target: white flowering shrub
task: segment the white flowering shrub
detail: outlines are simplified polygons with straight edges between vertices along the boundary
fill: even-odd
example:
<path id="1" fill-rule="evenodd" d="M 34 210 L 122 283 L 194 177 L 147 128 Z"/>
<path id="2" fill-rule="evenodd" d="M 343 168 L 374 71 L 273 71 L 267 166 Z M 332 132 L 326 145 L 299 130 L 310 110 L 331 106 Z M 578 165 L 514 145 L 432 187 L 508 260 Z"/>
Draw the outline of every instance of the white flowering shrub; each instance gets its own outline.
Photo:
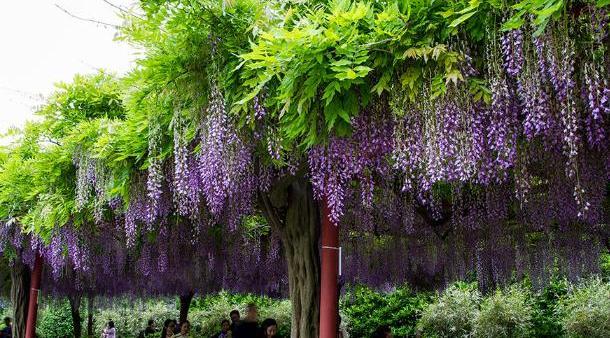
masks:
<path id="1" fill-rule="evenodd" d="M 478 315 L 475 322 L 474 333 L 475 337 L 495 338 L 510 337 L 527 337 L 531 335 L 533 326 L 533 319 L 534 309 L 532 303 L 532 295 L 527 289 L 518 285 L 514 285 L 506 289 L 499 289 L 482 302 Z"/>
<path id="2" fill-rule="evenodd" d="M 594 278 L 583 283 L 576 287 L 573 286 L 567 296 L 560 301 L 558 308 L 564 330 L 568 337 L 578 337 L 595 338 L 610 337 L 610 283 Z"/>
<path id="3" fill-rule="evenodd" d="M 456 283 L 448 288 L 438 296 L 437 301 L 431 304 L 424 310 L 420 319 L 417 325 L 417 329 L 426 337 L 469 337 L 472 331 L 475 320 L 478 316 L 479 312 L 479 304 L 481 299 L 481 295 L 477 289 L 476 284 L 470 284 Z"/>

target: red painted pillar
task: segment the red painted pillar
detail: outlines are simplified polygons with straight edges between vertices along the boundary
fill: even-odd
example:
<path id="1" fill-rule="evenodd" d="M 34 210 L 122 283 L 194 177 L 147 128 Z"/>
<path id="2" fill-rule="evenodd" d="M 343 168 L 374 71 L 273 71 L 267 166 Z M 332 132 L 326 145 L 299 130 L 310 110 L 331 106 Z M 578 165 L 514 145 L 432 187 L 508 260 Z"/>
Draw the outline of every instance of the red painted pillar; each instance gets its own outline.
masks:
<path id="1" fill-rule="evenodd" d="M 35 259 L 34 266 L 31 277 L 30 287 L 30 291 L 28 309 L 26 325 L 26 331 L 25 338 L 35 338 L 37 316 L 38 304 L 38 295 L 40 287 L 41 280 L 43 261 L 42 257 L 38 252 Z"/>
<path id="2" fill-rule="evenodd" d="M 331 222 L 327 203 L 325 198 L 322 208 L 321 241 L 321 277 L 320 322 L 320 338 L 336 338 L 338 330 L 338 287 L 339 253 L 339 228 Z"/>

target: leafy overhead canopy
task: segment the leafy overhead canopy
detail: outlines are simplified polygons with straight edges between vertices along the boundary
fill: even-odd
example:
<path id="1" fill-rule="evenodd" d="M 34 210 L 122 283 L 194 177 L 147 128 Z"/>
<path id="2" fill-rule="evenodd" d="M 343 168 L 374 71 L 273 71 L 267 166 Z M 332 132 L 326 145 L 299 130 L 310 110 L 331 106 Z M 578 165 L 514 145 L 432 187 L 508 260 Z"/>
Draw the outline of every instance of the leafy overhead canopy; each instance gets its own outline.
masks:
<path id="1" fill-rule="evenodd" d="M 119 38 L 140 48 L 143 55 L 129 74 L 119 79 L 105 73 L 76 77 L 71 84 L 60 84 L 57 91 L 40 110 L 41 121 L 28 124 L 17 142 L 0 150 L 0 220 L 39 237 L 57 250 L 46 253 L 61 267 L 57 252 L 83 252 L 78 243 L 112 256 L 120 248 L 138 259 L 145 272 L 153 265 L 165 274 L 170 256 L 177 259 L 159 238 L 177 238 L 183 246 L 199 251 L 198 268 L 214 266 L 219 241 L 246 247 L 257 241 L 258 260 L 262 252 L 277 259 L 279 254 L 262 244 L 275 239 L 258 215 L 270 189 L 285 184 L 284 177 L 303 176 L 311 181 L 316 199 L 327 198 L 334 223 L 348 223 L 340 217 L 349 212 L 362 233 L 388 228 L 396 233 L 361 243 L 380 250 L 393 248 L 399 222 L 425 222 L 442 241 L 451 230 L 439 230 L 450 221 L 468 225 L 477 235 L 462 241 L 502 233 L 478 231 L 497 220 L 538 224 L 602 223 L 601 203 L 606 193 L 595 180 L 600 176 L 608 136 L 606 116 L 610 91 L 605 83 L 607 35 L 605 1 L 524 0 L 520 1 L 478 0 L 392 0 L 384 1 L 142 0 L 138 14 L 126 14 Z M 542 222 L 529 209 L 544 205 L 549 214 Z M 479 255 L 478 245 L 466 245 L 473 257 Z M 89 273 L 78 257 L 71 257 L 72 263 Z M 373 206 L 387 207 L 376 215 Z M 160 257 L 157 264 L 150 264 L 151 256 Z M 229 225 L 230 232 L 221 233 L 222 225 Z M 574 67 L 578 58 L 585 65 Z M 125 260 L 114 265 L 129 266 Z M 595 207 L 585 199 L 587 193 Z"/>

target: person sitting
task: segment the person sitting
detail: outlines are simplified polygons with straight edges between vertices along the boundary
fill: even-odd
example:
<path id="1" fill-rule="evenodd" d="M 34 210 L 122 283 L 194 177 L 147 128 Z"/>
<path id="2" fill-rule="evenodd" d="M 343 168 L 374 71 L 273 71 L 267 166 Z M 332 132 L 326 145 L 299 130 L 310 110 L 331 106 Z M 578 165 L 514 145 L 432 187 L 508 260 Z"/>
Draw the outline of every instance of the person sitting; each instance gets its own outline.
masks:
<path id="1" fill-rule="evenodd" d="M 180 331 L 178 334 L 172 336 L 172 338 L 181 338 L 190 337 L 190 322 L 187 320 L 182 323 L 181 322 Z"/>
<path id="2" fill-rule="evenodd" d="M 274 319 L 270 318 L 267 318 L 262 322 L 261 327 L 261 334 L 258 336 L 261 338 L 278 338 L 277 333 L 278 329 L 277 327 L 277 323 Z"/>
<path id="3" fill-rule="evenodd" d="M 221 331 L 217 334 L 213 335 L 212 338 L 232 338 L 232 331 L 230 327 L 230 323 L 229 320 L 224 319 L 221 323 Z"/>
<path id="4" fill-rule="evenodd" d="M 390 327 L 386 325 L 382 325 L 384 326 L 379 326 L 376 330 L 373 335 L 373 338 L 393 338 L 392 332 Z"/>
<path id="5" fill-rule="evenodd" d="M 155 324 L 153 319 L 149 319 L 147 323 L 147 327 L 142 331 L 140 333 L 138 337 L 141 338 L 151 337 L 156 331 L 155 326 Z"/>
<path id="6" fill-rule="evenodd" d="M 258 323 L 258 315 L 257 308 L 255 304 L 252 303 L 247 305 L 246 312 L 246 317 L 236 325 L 235 330 L 233 333 L 233 338 L 257 338 L 259 328 Z"/>
<path id="7" fill-rule="evenodd" d="M 116 330 L 114 322 L 112 320 L 108 322 L 107 327 L 103 330 L 102 334 L 102 338 L 116 338 Z"/>
<path id="8" fill-rule="evenodd" d="M 238 310 L 232 310 L 230 313 L 231 324 L 230 325 L 230 330 L 233 331 L 235 330 L 235 326 L 239 323 L 240 319 L 240 314 Z"/>
<path id="9" fill-rule="evenodd" d="M 5 327 L 1 330 L 0 331 L 0 338 L 12 338 L 12 319 L 9 317 L 5 317 L 4 319 L 4 323 Z"/>
<path id="10" fill-rule="evenodd" d="M 161 333 L 161 338 L 170 338 L 174 335 L 174 331 L 176 326 L 176 321 L 173 319 L 168 319 L 164 322 L 164 326 Z"/>

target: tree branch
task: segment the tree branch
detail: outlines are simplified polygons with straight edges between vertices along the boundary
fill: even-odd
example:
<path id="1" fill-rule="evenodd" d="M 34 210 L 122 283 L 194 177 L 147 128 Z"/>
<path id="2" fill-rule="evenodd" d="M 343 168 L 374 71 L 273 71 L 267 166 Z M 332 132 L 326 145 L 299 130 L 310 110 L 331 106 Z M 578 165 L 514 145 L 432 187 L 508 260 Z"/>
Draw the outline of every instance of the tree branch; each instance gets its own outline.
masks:
<path id="1" fill-rule="evenodd" d="M 266 193 L 259 191 L 258 194 L 261 207 L 263 213 L 267 219 L 276 230 L 279 230 L 283 228 L 283 223 L 276 210 L 269 199 Z"/>
<path id="2" fill-rule="evenodd" d="M 120 6 L 113 3 L 107 0 L 101 0 L 105 3 L 114 8 L 119 10 L 121 12 L 137 18 L 139 19 L 143 19 L 141 17 L 135 14 L 130 11 L 125 9 Z"/>
<path id="3" fill-rule="evenodd" d="M 108 27 L 111 27 L 119 30 L 120 26 L 100 21 L 94 19 L 84 18 L 73 14 L 64 8 L 57 4 L 54 5 L 68 15 L 74 18 L 79 20 L 93 23 L 101 25 Z"/>
<path id="4" fill-rule="evenodd" d="M 444 240 L 452 230 L 451 226 L 447 227 L 450 223 L 451 217 L 451 211 L 446 208 L 442 208 L 445 209 L 440 219 L 436 219 L 431 216 L 427 208 L 422 204 L 418 201 L 416 201 L 415 212 L 423 218 L 424 223 L 429 224 L 432 230 L 440 239 Z"/>
<path id="5" fill-rule="evenodd" d="M 46 138 L 47 143 L 48 142 L 54 144 L 58 146 L 62 146 L 63 145 L 59 142 L 50 138 L 48 135 Z"/>

